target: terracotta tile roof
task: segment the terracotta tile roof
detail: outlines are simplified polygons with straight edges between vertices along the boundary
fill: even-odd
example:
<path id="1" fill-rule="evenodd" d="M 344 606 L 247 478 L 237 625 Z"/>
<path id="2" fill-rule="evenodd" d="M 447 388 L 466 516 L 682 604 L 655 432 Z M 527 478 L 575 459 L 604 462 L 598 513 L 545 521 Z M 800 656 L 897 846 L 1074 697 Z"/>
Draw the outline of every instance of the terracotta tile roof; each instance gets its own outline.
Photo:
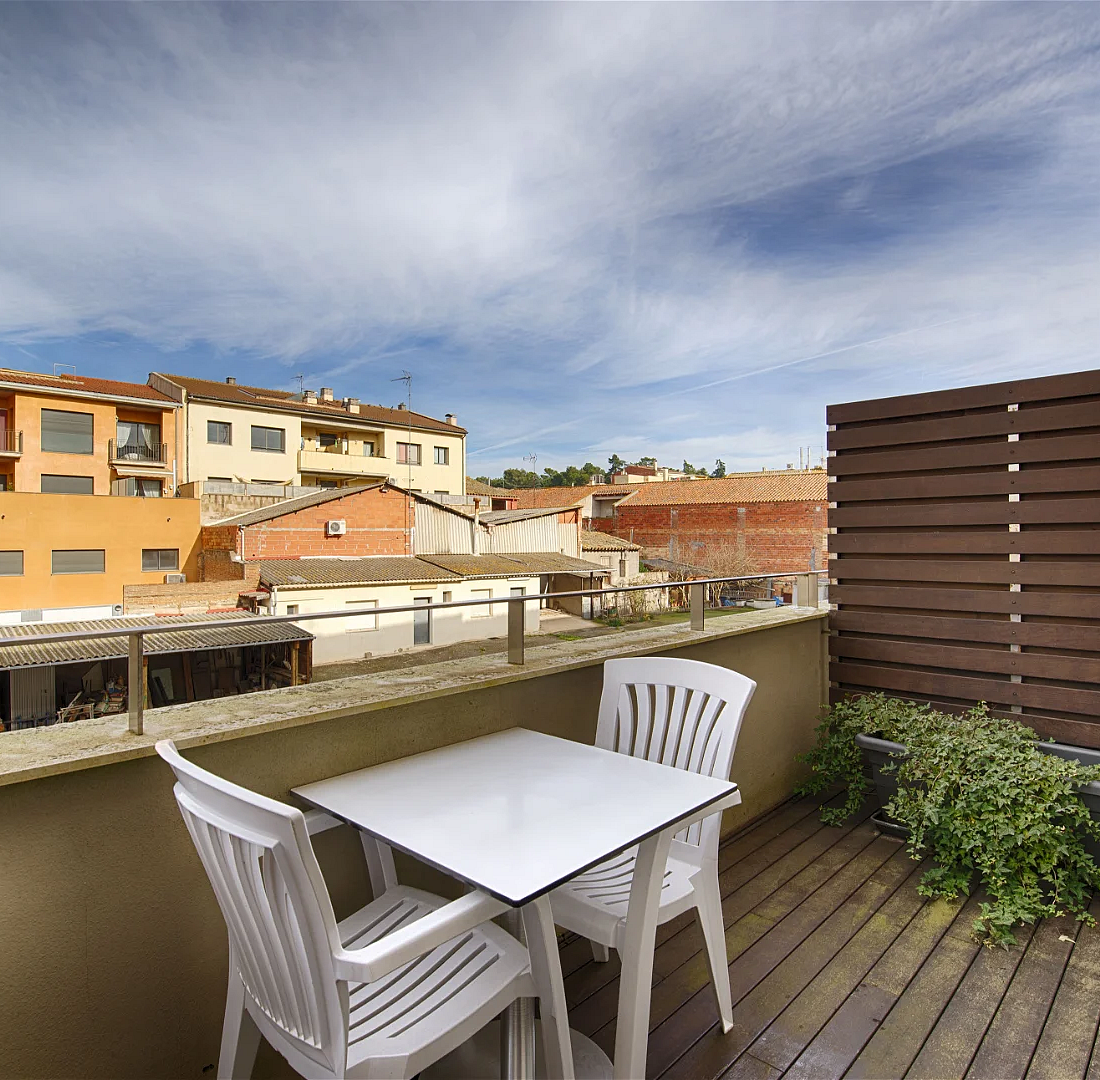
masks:
<path id="1" fill-rule="evenodd" d="M 431 563 L 445 570 L 471 578 L 486 578 L 490 577 L 507 578 L 528 577 L 530 572 L 518 564 L 512 557 L 493 554 L 471 555 L 473 554 L 455 555 L 440 554 L 419 556 L 423 561 Z"/>
<path id="2" fill-rule="evenodd" d="M 641 546 L 613 535 L 595 530 L 581 530 L 581 550 L 589 551 L 641 550 Z"/>
<path id="3" fill-rule="evenodd" d="M 260 580 L 265 584 L 281 587 L 301 587 L 333 585 L 381 584 L 460 581 L 461 576 L 413 556 L 374 556 L 348 559 L 334 558 L 314 558 L 261 561 L 260 566 Z"/>
<path id="4" fill-rule="evenodd" d="M 515 497 L 515 492 L 510 489 L 488 485 L 467 476 L 466 481 L 466 491 L 468 495 L 487 496 L 492 496 L 500 498 L 508 498 Z"/>
<path id="5" fill-rule="evenodd" d="M 398 427 L 407 427 L 410 423 L 414 429 L 444 432 L 452 434 L 466 434 L 466 429 L 416 412 L 361 403 L 359 414 L 347 412 L 340 400 L 307 404 L 291 392 L 201 379 L 164 373 L 157 373 L 163 378 L 184 388 L 193 397 L 258 408 L 267 408 L 295 413 L 320 420 L 339 420 L 349 423 L 360 421 Z"/>
<path id="6" fill-rule="evenodd" d="M 546 552 L 534 553 L 508 553 L 505 557 L 532 573 L 542 574 L 547 573 L 589 574 L 604 575 L 610 574 L 608 568 L 600 564 L 558 553 Z"/>
<path id="7" fill-rule="evenodd" d="M 706 504 L 816 501 L 823 503 L 827 500 L 827 473 L 823 470 L 777 470 L 773 471 L 733 474 L 720 479 L 657 482 L 636 485 L 633 493 L 622 503 L 623 507 L 653 505 Z"/>
<path id="8" fill-rule="evenodd" d="M 639 485 L 635 484 L 622 484 L 618 485 L 593 485 L 585 490 L 594 497 L 598 498 L 620 496 L 632 493 L 638 490 Z"/>
<path id="9" fill-rule="evenodd" d="M 526 489 L 517 489 L 510 494 L 517 499 L 517 509 L 524 509 L 574 506 L 585 499 L 591 492 L 591 487 L 546 487 Z"/>
<path id="10" fill-rule="evenodd" d="M 72 375 L 49 375 L 25 372 L 12 369 L 0 368 L 0 383 L 14 384 L 61 393 L 78 393 L 147 400 L 162 406 L 174 407 L 178 404 L 166 395 L 146 384 L 134 383 Z"/>

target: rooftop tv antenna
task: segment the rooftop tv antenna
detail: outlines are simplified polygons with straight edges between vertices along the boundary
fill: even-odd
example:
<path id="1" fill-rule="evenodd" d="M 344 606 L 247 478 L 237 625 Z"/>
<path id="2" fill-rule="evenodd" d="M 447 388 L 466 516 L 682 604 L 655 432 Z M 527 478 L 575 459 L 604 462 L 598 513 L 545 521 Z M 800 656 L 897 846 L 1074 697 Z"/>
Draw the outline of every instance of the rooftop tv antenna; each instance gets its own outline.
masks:
<path id="1" fill-rule="evenodd" d="M 77 372 L 77 367 L 73 364 L 55 362 L 52 366 L 54 376 L 58 376 L 60 374 L 70 374 L 75 376 Z M 65 369 L 71 369 L 68 371 L 59 372 L 58 368 Z"/>
<path id="2" fill-rule="evenodd" d="M 304 398 L 304 381 L 305 375 L 300 373 L 292 377 L 298 381 L 299 387 L 298 395 L 300 398 Z"/>
<path id="3" fill-rule="evenodd" d="M 523 457 L 523 461 L 531 463 L 532 472 L 536 472 L 536 470 L 538 456 L 536 452 L 532 452 L 532 453 Z"/>
<path id="4" fill-rule="evenodd" d="M 403 370 L 401 376 L 392 379 L 389 381 L 404 382 L 406 387 L 406 410 L 408 430 L 408 441 L 406 445 L 405 454 L 408 474 L 407 491 L 412 492 L 412 470 L 413 460 L 411 406 L 411 394 L 412 374 L 407 370 Z M 405 519 L 406 553 L 410 555 L 413 554 L 412 531 L 409 520 L 409 495 L 405 495 Z"/>

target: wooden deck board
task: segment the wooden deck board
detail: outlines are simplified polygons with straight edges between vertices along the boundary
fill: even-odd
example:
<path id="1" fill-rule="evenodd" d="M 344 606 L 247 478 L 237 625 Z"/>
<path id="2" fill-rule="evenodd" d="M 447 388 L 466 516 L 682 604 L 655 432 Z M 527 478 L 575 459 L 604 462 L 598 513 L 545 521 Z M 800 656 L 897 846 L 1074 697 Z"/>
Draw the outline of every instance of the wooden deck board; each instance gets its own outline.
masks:
<path id="1" fill-rule="evenodd" d="M 1019 933 L 1021 945 L 1010 951 L 983 949 L 969 936 L 980 896 L 950 902 L 925 900 L 915 892 L 921 870 L 894 841 L 879 836 L 862 814 L 842 828 L 820 826 L 814 800 L 792 800 L 723 845 L 720 866 L 735 1025 L 728 1035 L 721 1034 L 698 929 L 689 915 L 658 929 L 647 1076 L 664 1080 L 820 1080 L 942 1077 L 1100 1080 L 1100 930 L 1056 919 Z M 619 964 L 595 964 L 587 942 L 571 939 L 562 950 L 571 1023 L 611 1053 L 614 1043 Z"/>

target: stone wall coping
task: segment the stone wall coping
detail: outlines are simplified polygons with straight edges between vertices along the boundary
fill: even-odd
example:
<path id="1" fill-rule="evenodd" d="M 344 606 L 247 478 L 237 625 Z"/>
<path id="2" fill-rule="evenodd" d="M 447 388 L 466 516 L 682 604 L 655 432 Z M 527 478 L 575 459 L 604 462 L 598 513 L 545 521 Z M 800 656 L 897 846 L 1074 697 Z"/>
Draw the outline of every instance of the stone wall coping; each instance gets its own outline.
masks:
<path id="1" fill-rule="evenodd" d="M 508 665 L 505 652 L 427 664 L 415 668 L 353 676 L 304 685 L 145 710 L 143 735 L 129 733 L 126 713 L 16 732 L 0 733 L 0 787 L 154 755 L 157 740 L 172 738 L 181 749 L 226 741 L 330 720 L 596 665 L 615 657 L 646 655 L 801 622 L 827 619 L 828 609 L 785 607 L 733 615 L 708 615 L 705 630 L 692 632 L 686 624 L 668 625 L 579 640 L 527 644 L 524 665 Z"/>

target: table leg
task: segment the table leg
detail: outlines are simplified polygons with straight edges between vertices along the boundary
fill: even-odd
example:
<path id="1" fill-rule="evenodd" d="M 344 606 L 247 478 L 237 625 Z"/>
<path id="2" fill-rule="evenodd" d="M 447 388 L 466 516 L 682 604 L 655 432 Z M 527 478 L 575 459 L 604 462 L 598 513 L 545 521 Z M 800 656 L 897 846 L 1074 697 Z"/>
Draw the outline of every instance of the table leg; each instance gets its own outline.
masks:
<path id="1" fill-rule="evenodd" d="M 645 840 L 639 845 L 628 904 L 619 993 L 613 1077 L 617 1080 L 632 1080 L 645 1076 L 655 938 L 661 888 L 672 837 L 677 826 L 663 831 Z"/>
<path id="2" fill-rule="evenodd" d="M 518 998 L 510 1004 L 501 1017 L 500 1034 L 500 1080 L 533 1080 L 535 1072 L 535 1035 L 534 998 Z M 519 909 L 511 909 L 501 917 L 506 930 L 519 940 L 524 941 L 523 921 Z"/>

